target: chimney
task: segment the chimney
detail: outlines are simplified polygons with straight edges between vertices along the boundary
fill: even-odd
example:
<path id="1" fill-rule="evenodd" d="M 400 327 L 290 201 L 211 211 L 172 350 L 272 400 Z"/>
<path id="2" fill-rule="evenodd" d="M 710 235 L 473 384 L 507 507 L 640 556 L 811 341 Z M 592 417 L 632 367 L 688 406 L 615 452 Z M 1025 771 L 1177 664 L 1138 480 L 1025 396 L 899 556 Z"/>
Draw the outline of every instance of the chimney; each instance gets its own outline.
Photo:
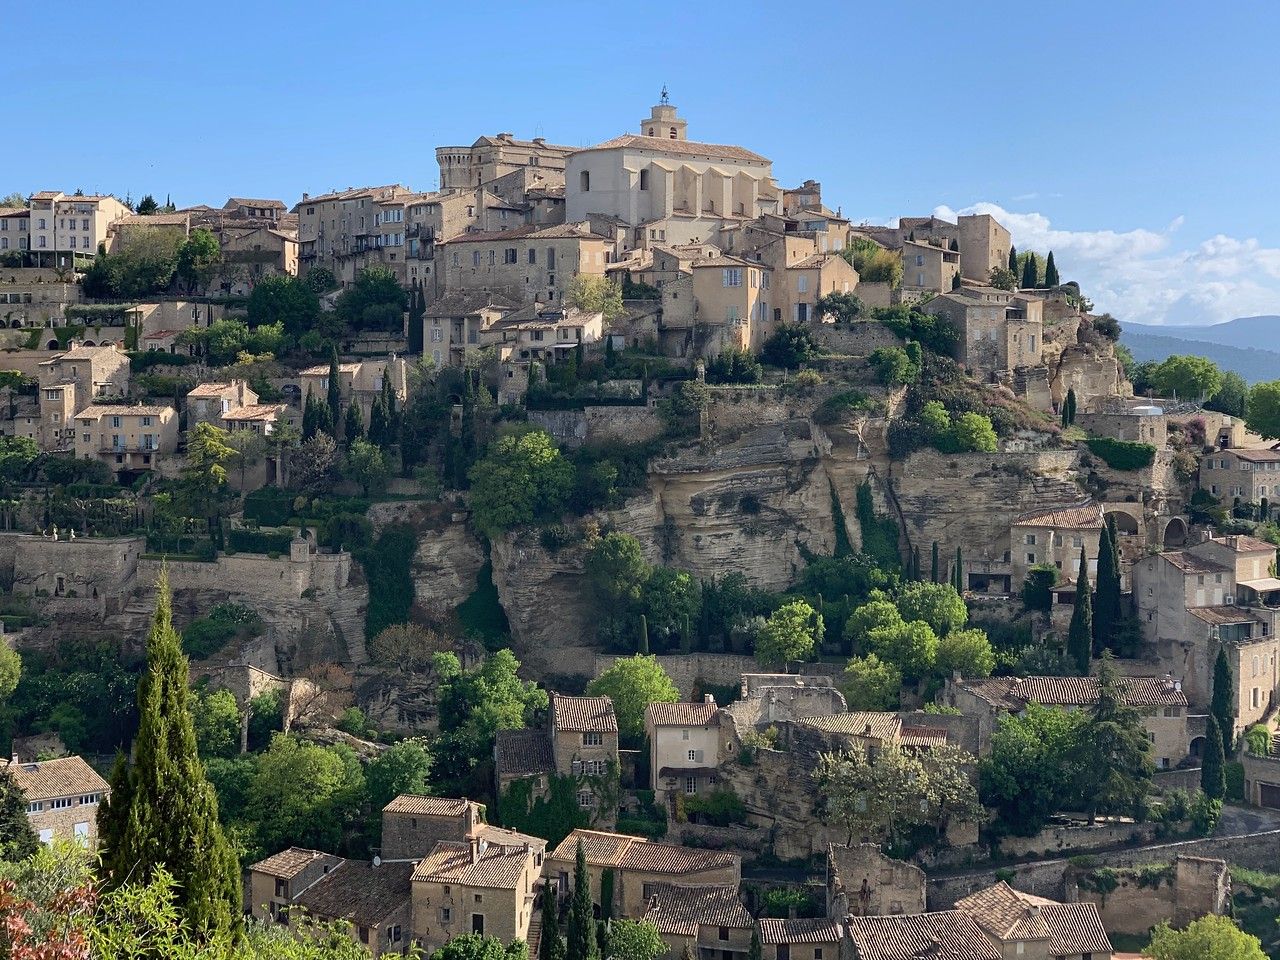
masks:
<path id="1" fill-rule="evenodd" d="M 305 202 L 305 200 L 309 199 L 309 195 L 306 191 L 302 194 L 302 198 Z"/>
<path id="2" fill-rule="evenodd" d="M 710 693 L 706 693 L 704 696 L 704 704 L 715 705 L 715 700 L 714 695 Z"/>
<path id="3" fill-rule="evenodd" d="M 470 864 L 477 864 L 481 851 L 480 846 L 480 837 L 473 835 L 468 838 L 469 842 L 470 856 Z"/>

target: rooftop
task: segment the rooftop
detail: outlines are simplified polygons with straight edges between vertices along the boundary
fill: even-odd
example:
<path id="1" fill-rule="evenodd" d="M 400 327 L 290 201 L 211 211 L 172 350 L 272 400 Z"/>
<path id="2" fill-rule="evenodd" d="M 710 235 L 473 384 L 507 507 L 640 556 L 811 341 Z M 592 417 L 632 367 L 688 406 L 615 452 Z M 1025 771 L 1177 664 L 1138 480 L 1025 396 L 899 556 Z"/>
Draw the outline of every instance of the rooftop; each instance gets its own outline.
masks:
<path id="1" fill-rule="evenodd" d="M 717 724 L 718 707 L 713 700 L 709 702 L 650 703 L 646 709 L 646 721 L 655 726 L 679 726 L 683 727 L 702 726 Z"/>
<path id="2" fill-rule="evenodd" d="M 248 207 L 278 209 L 282 211 L 286 209 L 286 204 L 279 200 L 273 199 L 230 197 L 223 207 L 224 211 L 238 207 Z"/>
<path id="3" fill-rule="evenodd" d="M 499 775 L 523 776 L 544 773 L 554 769 L 555 764 L 550 736 L 542 729 L 497 730 L 495 741 L 495 764 Z"/>
<path id="4" fill-rule="evenodd" d="M 222 420 L 235 422 L 244 421 L 265 421 L 275 419 L 289 410 L 287 404 L 257 404 L 243 406 L 222 414 Z"/>
<path id="5" fill-rule="evenodd" d="M 1274 553 L 1277 549 L 1276 545 L 1256 537 L 1245 535 L 1229 535 L 1224 537 L 1213 537 L 1209 542 L 1223 544 L 1233 551 L 1239 553 L 1254 553 L 1259 552 Z"/>
<path id="6" fill-rule="evenodd" d="M 569 696 L 552 693 L 550 699 L 551 721 L 554 729 L 567 731 L 584 732 L 618 733 L 618 725 L 612 700 L 608 697 L 583 697 Z"/>
<path id="7" fill-rule="evenodd" d="M 854 711 L 845 713 L 797 719 L 797 724 L 832 733 L 873 738 L 884 741 L 896 739 L 901 731 L 901 720 L 896 714 L 888 712 Z"/>
<path id="8" fill-rule="evenodd" d="M 998 678 L 960 681 L 962 687 L 1003 709 L 1019 709 L 1027 703 L 1035 702 L 1045 706 L 1090 706 L 1098 701 L 1098 679 L 1093 677 L 1030 676 L 1022 678 Z M 1184 706 L 1188 703 L 1186 695 L 1177 682 L 1169 678 L 1143 677 L 1119 677 L 1118 682 L 1127 705 L 1136 707 L 1151 706 Z"/>
<path id="9" fill-rule="evenodd" d="M 645 919 L 653 923 L 659 933 L 680 936 L 696 936 L 700 925 L 749 929 L 753 924 L 752 918 L 739 899 L 736 887 L 722 886 L 686 887 L 663 884 L 654 886 Z"/>
<path id="10" fill-rule="evenodd" d="M 649 841 L 643 838 L 578 828 L 567 836 L 550 856 L 556 859 L 571 861 L 576 857 L 577 844 L 581 839 L 588 863 L 594 866 L 611 867 L 618 869 L 682 875 L 708 870 L 739 867 L 740 859 L 735 855 L 714 850 L 692 848 Z"/>
<path id="11" fill-rule="evenodd" d="M 843 929 L 840 923 L 834 920 L 825 918 L 809 919 L 781 919 L 763 918 L 759 921 L 760 937 L 761 943 L 767 945 L 813 943 L 839 943 L 843 936 Z"/>
<path id="12" fill-rule="evenodd" d="M 75 415 L 77 419 L 86 420 L 94 420 L 106 416 L 144 416 L 163 417 L 176 414 L 174 408 L 170 406 L 150 405 L 91 405 Z"/>
<path id="13" fill-rule="evenodd" d="M 462 817 L 470 803 L 467 799 L 446 798 L 412 794 L 401 794 L 388 803 L 383 809 L 384 812 L 404 813 L 415 815 L 445 817 Z"/>
<path id="14" fill-rule="evenodd" d="M 1230 568 L 1215 561 L 1210 560 L 1184 550 L 1163 553 L 1158 555 L 1184 573 L 1214 573 L 1229 572 Z"/>
<path id="15" fill-rule="evenodd" d="M 955 908 L 966 913 L 984 930 L 999 940 L 1047 940 L 1049 936 L 1048 928 L 1041 915 L 1040 907 L 1054 902 L 1037 897 L 1026 897 L 1013 889 L 1003 880 L 994 885 L 962 899 L 955 904 Z"/>
<path id="16" fill-rule="evenodd" d="M 412 862 L 387 862 L 375 867 L 368 862 L 345 860 L 296 898 L 296 904 L 315 916 L 335 920 L 345 920 L 363 926 L 375 926 L 407 902 L 411 895 Z"/>
<path id="17" fill-rule="evenodd" d="M 1101 504 L 1090 501 L 1075 506 L 1057 507 L 1033 511 L 1021 515 L 1014 520 L 1013 525 L 1022 526 L 1051 527 L 1065 529 L 1102 529 L 1103 519 Z"/>
<path id="18" fill-rule="evenodd" d="M 493 242 L 517 240 L 572 239 L 606 240 L 606 238 L 591 232 L 589 224 L 582 222 L 544 226 L 530 225 L 502 231 L 466 233 L 441 241 L 441 245 L 451 245 L 460 243 Z"/>
<path id="19" fill-rule="evenodd" d="M 487 308 L 509 311 L 517 308 L 518 304 L 501 295 L 485 291 L 472 292 L 454 291 L 446 294 L 432 303 L 427 305 L 424 312 L 425 316 L 436 317 L 454 317 L 475 313 Z"/>
<path id="20" fill-rule="evenodd" d="M 31 763 L 7 763 L 6 768 L 27 800 L 45 800 L 107 791 L 109 784 L 78 755 Z"/>
<path id="21" fill-rule="evenodd" d="M 742 147 L 645 136 L 633 134 L 625 134 L 576 152 L 629 148 L 694 157 L 706 157 L 750 163 L 769 164 L 769 159 Z"/>
<path id="22" fill-rule="evenodd" d="M 309 865 L 322 858 L 339 859 L 320 851 L 298 847 L 290 847 L 251 865 L 249 870 L 282 879 L 291 879 L 299 874 Z"/>
<path id="23" fill-rule="evenodd" d="M 920 914 L 883 916 L 849 917 L 846 922 L 849 937 L 855 945 L 859 960 L 915 960 L 928 957 L 950 960 L 1001 960 L 1001 953 L 968 915 L 957 909 Z"/>
<path id="24" fill-rule="evenodd" d="M 187 398 L 222 398 L 229 395 L 234 395 L 237 390 L 236 384 L 231 382 L 206 382 L 198 385 L 188 392 Z"/>
<path id="25" fill-rule="evenodd" d="M 530 854 L 522 847 L 510 847 L 493 843 L 481 843 L 474 859 L 472 843 L 443 840 L 438 842 L 429 855 L 418 863 L 413 872 L 413 880 L 453 883 L 485 888 L 515 890 L 519 886 L 522 874 L 530 862 Z"/>

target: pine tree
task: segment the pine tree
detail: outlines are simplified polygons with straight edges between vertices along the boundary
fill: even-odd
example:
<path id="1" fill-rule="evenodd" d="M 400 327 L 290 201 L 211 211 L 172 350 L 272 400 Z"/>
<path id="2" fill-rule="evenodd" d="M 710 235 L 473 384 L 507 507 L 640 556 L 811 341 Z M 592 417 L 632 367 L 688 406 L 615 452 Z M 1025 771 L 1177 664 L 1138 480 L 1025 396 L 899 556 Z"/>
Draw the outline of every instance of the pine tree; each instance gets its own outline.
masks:
<path id="1" fill-rule="evenodd" d="M 27 811 L 27 800 L 7 768 L 0 767 L 0 861 L 17 863 L 37 853 L 40 846 L 39 841 L 31 826 Z"/>
<path id="2" fill-rule="evenodd" d="M 1021 287 L 1025 289 L 1030 288 L 1036 288 L 1038 285 L 1038 265 L 1036 256 L 1033 252 L 1028 254 L 1023 264 L 1021 279 Z"/>
<path id="3" fill-rule="evenodd" d="M 1229 757 L 1233 755 L 1234 726 L 1236 713 L 1235 706 L 1235 682 L 1232 668 L 1227 656 L 1225 647 L 1221 647 L 1215 662 L 1210 714 L 1216 722 L 1221 736 L 1223 756 Z"/>
<path id="4" fill-rule="evenodd" d="M 585 852 L 580 839 L 577 846 L 573 893 L 568 916 L 566 960 L 598 960 L 598 946 L 595 934 L 595 924 L 589 874 L 587 873 Z"/>
<path id="5" fill-rule="evenodd" d="M 424 350 L 424 332 L 423 323 L 425 315 L 425 292 L 421 280 L 416 280 L 411 290 L 408 318 L 407 343 L 409 354 L 421 354 Z"/>
<path id="6" fill-rule="evenodd" d="M 1047 256 L 1045 267 L 1045 279 L 1044 286 L 1047 288 L 1055 288 L 1060 285 L 1060 280 L 1054 259 L 1054 255 L 1051 249 Z"/>
<path id="7" fill-rule="evenodd" d="M 108 809 L 100 810 L 99 831 L 106 884 L 147 883 L 161 865 L 175 878 L 179 913 L 197 935 L 204 938 L 228 934 L 238 925 L 242 902 L 239 864 L 219 825 L 217 799 L 198 756 L 189 699 L 189 671 L 171 615 L 171 597 L 166 570 L 162 570 L 157 583 L 156 609 L 147 641 L 147 668 L 138 685 L 139 728 L 134 744 L 134 760 L 122 798 L 113 798 Z"/>
<path id="8" fill-rule="evenodd" d="M 1226 790 L 1225 771 L 1225 757 L 1223 749 L 1223 740 L 1220 729 L 1213 715 L 1206 717 L 1206 732 L 1204 753 L 1201 770 L 1201 790 L 1212 799 L 1221 800 L 1225 795 Z"/>
<path id="9" fill-rule="evenodd" d="M 1096 579 L 1096 596 L 1093 612 L 1093 649 L 1095 655 L 1100 655 L 1103 649 L 1113 649 L 1118 635 L 1120 623 L 1123 616 L 1120 577 L 1116 562 L 1117 553 L 1114 547 L 1114 531 L 1112 521 L 1103 524 L 1100 539 Z"/>
<path id="10" fill-rule="evenodd" d="M 537 960 L 565 960 L 565 951 L 564 942 L 559 930 L 558 908 L 555 891 L 550 882 L 543 884 L 541 899 L 541 939 L 539 945 Z"/>
<path id="11" fill-rule="evenodd" d="M 364 438 L 364 424 L 359 402 L 352 401 L 347 408 L 344 424 L 344 443 L 349 448 L 354 441 Z"/>
<path id="12" fill-rule="evenodd" d="M 918 545 L 913 545 L 910 566 L 910 579 L 914 581 L 921 581 L 921 563 Z"/>
<path id="13" fill-rule="evenodd" d="M 1092 638 L 1092 605 L 1085 550 L 1082 546 L 1079 559 L 1079 570 L 1076 581 L 1075 603 L 1069 627 L 1067 643 L 1067 654 L 1081 675 L 1087 676 L 1089 672 Z"/>
<path id="14" fill-rule="evenodd" d="M 939 546 L 937 541 L 933 541 L 931 553 L 931 582 L 935 583 L 939 582 L 940 569 L 939 558 Z"/>
<path id="15" fill-rule="evenodd" d="M 337 349 L 335 345 L 332 352 L 328 376 L 327 403 L 329 415 L 329 422 L 331 426 L 336 426 L 340 419 L 341 413 L 340 369 Z"/>
<path id="16" fill-rule="evenodd" d="M 1008 260 L 1008 270 L 1016 277 L 1019 271 L 1018 262 L 1018 256 L 1016 246 L 1011 244 Z"/>

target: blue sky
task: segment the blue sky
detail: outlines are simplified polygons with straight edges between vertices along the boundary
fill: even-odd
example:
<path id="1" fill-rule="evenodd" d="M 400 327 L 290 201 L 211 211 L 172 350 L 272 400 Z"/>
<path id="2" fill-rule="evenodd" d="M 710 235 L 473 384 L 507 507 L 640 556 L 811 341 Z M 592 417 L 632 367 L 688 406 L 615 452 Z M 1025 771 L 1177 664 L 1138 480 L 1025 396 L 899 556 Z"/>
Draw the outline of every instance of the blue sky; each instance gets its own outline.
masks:
<path id="1" fill-rule="evenodd" d="M 1104 309 L 1149 322 L 1203 322 L 1280 309 L 1280 217 L 1276 216 L 1280 75 L 1274 66 L 1280 4 L 1071 0 L 1055 4 L 921 0 L 907 10 L 895 3 L 638 5 L 566 2 L 549 4 L 307 3 L 284 1 L 181 6 L 146 2 L 89 5 L 7 4 L 3 18 L 7 36 L 34 39 L 43 59 L 7 57 L 0 68 L 10 123 L 30 149 L 8 151 L 0 166 L 0 193 L 51 188 L 171 195 L 178 204 L 219 203 L 232 194 L 299 199 L 300 192 L 397 181 L 422 190 L 435 186 L 434 146 L 503 131 L 583 146 L 634 129 L 665 82 L 696 139 L 742 144 L 771 157 L 780 183 L 821 179 L 827 203 L 855 219 L 878 221 L 936 210 L 990 209 L 1007 222 L 1021 247 L 1053 245 L 1065 275 L 1080 278 Z M 99 47 L 47 45 L 63 32 L 108 38 Z M 353 52 L 336 68 L 339 49 Z"/>

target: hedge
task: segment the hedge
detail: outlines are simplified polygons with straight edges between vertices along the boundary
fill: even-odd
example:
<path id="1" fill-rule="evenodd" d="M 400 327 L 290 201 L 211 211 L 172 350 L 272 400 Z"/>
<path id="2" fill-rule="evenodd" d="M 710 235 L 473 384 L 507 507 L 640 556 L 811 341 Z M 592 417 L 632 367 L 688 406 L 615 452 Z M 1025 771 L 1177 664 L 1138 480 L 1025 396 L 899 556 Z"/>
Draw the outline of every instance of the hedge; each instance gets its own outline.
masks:
<path id="1" fill-rule="evenodd" d="M 293 514 L 293 506 L 295 494 L 276 486 L 265 486 L 250 493 L 244 498 L 244 517 L 249 520 L 253 520 L 264 526 L 280 526 L 287 522 Z"/>
<path id="2" fill-rule="evenodd" d="M 235 551 L 257 554 L 289 554 L 291 540 L 294 538 L 294 531 L 272 532 L 257 530 L 231 529 L 228 539 L 228 548 Z"/>
<path id="3" fill-rule="evenodd" d="M 1125 471 L 1142 469 L 1153 463 L 1156 450 L 1153 445 L 1143 443 L 1118 440 L 1106 437 L 1088 437 L 1087 444 L 1090 450 L 1113 469 Z"/>

